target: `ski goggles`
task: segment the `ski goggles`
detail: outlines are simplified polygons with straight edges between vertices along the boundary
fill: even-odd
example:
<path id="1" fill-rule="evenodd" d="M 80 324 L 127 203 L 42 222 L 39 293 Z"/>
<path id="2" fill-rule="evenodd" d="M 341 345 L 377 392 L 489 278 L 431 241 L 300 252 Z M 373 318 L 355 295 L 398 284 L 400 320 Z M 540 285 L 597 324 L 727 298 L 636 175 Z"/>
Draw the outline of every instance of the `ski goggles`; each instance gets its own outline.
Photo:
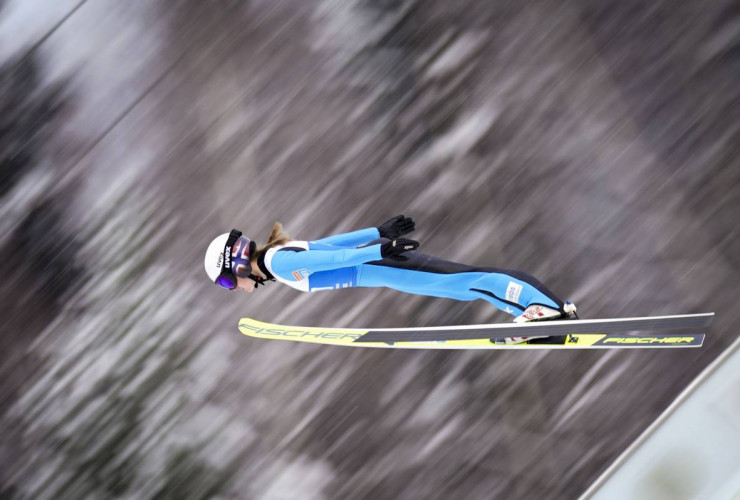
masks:
<path id="1" fill-rule="evenodd" d="M 242 235 L 240 231 L 233 229 L 230 233 L 223 251 L 223 263 L 220 274 L 214 282 L 221 287 L 228 290 L 234 290 L 238 285 L 237 276 L 234 271 L 233 266 L 233 247 Z M 251 273 L 246 276 L 241 276 L 251 279 L 255 282 L 255 287 L 264 283 L 264 279 Z M 250 246 L 249 254 L 252 254 L 254 247 L 254 242 L 249 242 Z"/>
<path id="2" fill-rule="evenodd" d="M 233 246 L 242 234 L 240 230 L 233 229 L 230 233 L 224 248 L 222 256 L 223 256 L 221 272 L 215 282 L 219 286 L 228 290 L 234 290 L 237 286 L 237 278 L 232 269 L 232 250 Z"/>

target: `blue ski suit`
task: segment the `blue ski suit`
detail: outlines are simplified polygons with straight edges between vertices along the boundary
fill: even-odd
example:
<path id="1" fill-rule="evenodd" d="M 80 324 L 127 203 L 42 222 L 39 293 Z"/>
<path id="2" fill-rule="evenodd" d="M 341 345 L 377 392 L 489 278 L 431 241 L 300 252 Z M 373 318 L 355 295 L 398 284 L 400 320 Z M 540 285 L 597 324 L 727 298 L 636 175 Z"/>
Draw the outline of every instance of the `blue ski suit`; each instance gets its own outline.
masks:
<path id="1" fill-rule="evenodd" d="M 377 228 L 369 228 L 312 241 L 291 241 L 282 246 L 271 247 L 258 258 L 258 266 L 267 276 L 301 291 L 310 292 L 356 287 L 386 287 L 412 294 L 455 299 L 463 301 L 484 299 L 499 309 L 515 316 L 521 314 L 529 305 L 538 304 L 562 311 L 564 303 L 535 278 L 523 272 L 485 267 L 476 267 L 447 261 L 412 251 L 404 253 L 400 260 L 381 257 L 381 244 L 390 240 L 381 238 Z"/>

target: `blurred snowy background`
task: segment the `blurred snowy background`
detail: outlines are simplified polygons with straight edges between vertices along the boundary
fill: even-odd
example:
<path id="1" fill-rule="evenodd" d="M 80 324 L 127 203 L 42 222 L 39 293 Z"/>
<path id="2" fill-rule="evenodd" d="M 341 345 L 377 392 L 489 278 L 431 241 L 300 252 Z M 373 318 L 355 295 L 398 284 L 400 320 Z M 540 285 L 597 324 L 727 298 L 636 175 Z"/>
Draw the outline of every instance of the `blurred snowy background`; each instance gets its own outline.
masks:
<path id="1" fill-rule="evenodd" d="M 573 498 L 579 494 L 664 410 L 677 394 L 737 336 L 740 265 L 740 7 L 731 0 L 692 1 L 284 0 L 0 0 L 0 499 L 165 498 L 353 499 L 358 498 L 490 499 Z M 360 327 L 457 324 L 509 321 L 488 305 L 402 295 L 394 291 L 356 289 L 308 296 L 275 284 L 248 295 L 222 292 L 207 281 L 201 258 L 211 238 L 236 226 L 261 241 L 277 219 L 299 240 L 380 224 L 399 212 L 415 218 L 423 252 L 466 263 L 526 270 L 575 303 L 585 318 L 715 311 L 717 316 L 704 349 L 630 352 L 410 352 L 313 346 L 243 337 L 235 327 L 242 316 L 287 324 Z"/>

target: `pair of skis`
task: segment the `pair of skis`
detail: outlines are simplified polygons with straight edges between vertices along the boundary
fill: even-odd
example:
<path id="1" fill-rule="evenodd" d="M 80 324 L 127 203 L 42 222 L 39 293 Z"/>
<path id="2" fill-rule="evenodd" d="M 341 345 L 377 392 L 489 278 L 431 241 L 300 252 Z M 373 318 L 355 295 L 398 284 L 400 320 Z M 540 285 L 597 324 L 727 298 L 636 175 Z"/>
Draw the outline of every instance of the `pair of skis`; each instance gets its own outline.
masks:
<path id="1" fill-rule="evenodd" d="M 386 329 L 328 328 L 287 326 L 262 322 L 248 318 L 241 318 L 239 325 L 240 332 L 252 337 L 314 343 L 363 347 L 443 349 L 546 349 L 591 348 L 657 348 L 700 347 L 715 313 L 612 319 L 549 321 L 544 322 L 471 325 L 459 326 Z M 498 344 L 494 340 L 509 337 L 530 337 L 547 336 L 518 344 Z"/>

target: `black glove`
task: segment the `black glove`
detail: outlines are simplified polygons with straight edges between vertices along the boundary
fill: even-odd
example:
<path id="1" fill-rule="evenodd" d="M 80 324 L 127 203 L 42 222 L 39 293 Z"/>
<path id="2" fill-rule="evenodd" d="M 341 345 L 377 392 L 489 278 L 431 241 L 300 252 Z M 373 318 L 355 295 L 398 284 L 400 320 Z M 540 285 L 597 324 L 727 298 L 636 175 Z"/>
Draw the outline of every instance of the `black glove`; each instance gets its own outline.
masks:
<path id="1" fill-rule="evenodd" d="M 388 242 L 381 245 L 381 255 L 383 258 L 402 259 L 402 254 L 405 252 L 418 249 L 420 245 L 418 241 L 403 238 L 399 238 Z"/>
<path id="2" fill-rule="evenodd" d="M 398 215 L 390 219 L 377 228 L 381 237 L 393 240 L 411 232 L 415 230 L 415 224 L 413 220 L 402 215 Z"/>

